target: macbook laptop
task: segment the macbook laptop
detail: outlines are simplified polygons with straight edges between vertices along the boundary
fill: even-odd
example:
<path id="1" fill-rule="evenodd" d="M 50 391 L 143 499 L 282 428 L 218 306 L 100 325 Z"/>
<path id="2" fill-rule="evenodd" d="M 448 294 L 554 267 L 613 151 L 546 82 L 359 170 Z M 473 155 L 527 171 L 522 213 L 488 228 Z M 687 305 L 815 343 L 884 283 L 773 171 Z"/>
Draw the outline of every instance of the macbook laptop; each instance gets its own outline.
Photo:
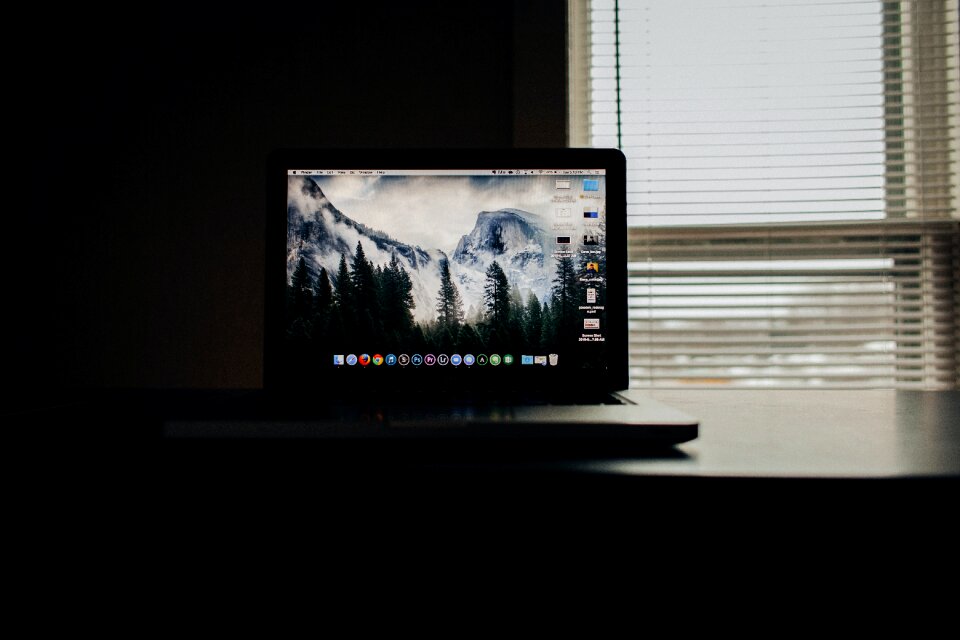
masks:
<path id="1" fill-rule="evenodd" d="M 628 357 L 625 158 L 617 149 L 559 149 L 555 150 L 314 150 L 279 151 L 269 158 L 264 387 L 286 411 L 286 420 L 258 428 L 285 434 L 345 438 L 425 438 L 626 440 L 671 444 L 695 439 L 699 428 L 696 419 L 635 393 L 628 398 Z"/>

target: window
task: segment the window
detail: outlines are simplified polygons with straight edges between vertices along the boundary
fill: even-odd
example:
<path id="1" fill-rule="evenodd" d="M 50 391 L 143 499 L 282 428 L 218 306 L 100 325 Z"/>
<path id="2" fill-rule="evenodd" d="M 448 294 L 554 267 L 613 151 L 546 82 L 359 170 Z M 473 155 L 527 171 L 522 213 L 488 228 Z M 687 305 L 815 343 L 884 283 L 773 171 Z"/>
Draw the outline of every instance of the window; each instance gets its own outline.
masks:
<path id="1" fill-rule="evenodd" d="M 922 2 L 755 0 L 719 2 L 711 0 L 571 0 L 570 5 L 570 144 L 622 148 L 628 159 L 629 274 L 632 384 L 636 386 L 699 386 L 954 388 L 958 383 L 958 289 L 960 253 L 958 238 L 958 32 L 956 3 L 928 0 Z"/>

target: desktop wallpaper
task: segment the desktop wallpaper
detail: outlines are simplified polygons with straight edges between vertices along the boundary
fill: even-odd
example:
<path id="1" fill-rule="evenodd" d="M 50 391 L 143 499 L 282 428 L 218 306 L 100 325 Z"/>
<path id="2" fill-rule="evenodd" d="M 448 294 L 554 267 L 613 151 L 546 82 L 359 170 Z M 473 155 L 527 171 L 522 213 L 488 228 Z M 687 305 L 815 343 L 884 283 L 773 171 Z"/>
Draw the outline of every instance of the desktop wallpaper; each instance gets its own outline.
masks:
<path id="1" fill-rule="evenodd" d="M 523 356 L 535 357 L 535 363 L 601 367 L 605 324 L 604 180 L 603 176 L 293 175 L 288 177 L 287 246 L 287 343 L 305 357 L 329 360 L 332 354 L 380 353 L 511 354 L 519 365 Z"/>

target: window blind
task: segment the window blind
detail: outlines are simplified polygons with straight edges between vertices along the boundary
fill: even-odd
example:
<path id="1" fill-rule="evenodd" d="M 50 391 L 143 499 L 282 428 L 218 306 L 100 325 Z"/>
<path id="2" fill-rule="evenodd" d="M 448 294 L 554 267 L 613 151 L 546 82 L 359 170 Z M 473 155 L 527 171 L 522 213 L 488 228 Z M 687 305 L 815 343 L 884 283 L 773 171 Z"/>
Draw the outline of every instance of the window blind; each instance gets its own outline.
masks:
<path id="1" fill-rule="evenodd" d="M 890 386 L 904 388 L 955 388 L 958 378 L 957 131 L 957 10 L 954 2 L 918 2 L 758 0 L 678 0 L 673 2 L 596 0 L 570 3 L 571 142 L 620 147 L 628 157 L 629 279 L 631 382 L 636 386 Z"/>
<path id="2" fill-rule="evenodd" d="M 692 227 L 630 229 L 628 278 L 631 376 L 635 384 L 646 386 L 683 386 L 849 387 L 950 388 L 956 384 L 958 331 L 957 313 L 960 252 L 955 223 L 919 223 L 905 221 L 891 224 L 861 224 L 783 225 L 776 227 L 729 226 L 712 230 L 709 236 Z"/>

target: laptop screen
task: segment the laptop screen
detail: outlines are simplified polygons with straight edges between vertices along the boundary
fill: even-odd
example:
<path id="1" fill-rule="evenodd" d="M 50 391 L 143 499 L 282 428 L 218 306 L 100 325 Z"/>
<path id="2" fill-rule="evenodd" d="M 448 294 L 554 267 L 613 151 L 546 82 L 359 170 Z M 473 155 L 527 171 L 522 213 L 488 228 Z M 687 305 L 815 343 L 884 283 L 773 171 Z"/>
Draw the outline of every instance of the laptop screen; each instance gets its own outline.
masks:
<path id="1" fill-rule="evenodd" d="M 608 170 L 603 166 L 481 166 L 463 169 L 332 165 L 328 163 L 286 166 L 286 278 L 283 345 L 288 361 L 297 362 L 298 378 L 349 380 L 383 386 L 415 386 L 418 380 L 442 380 L 446 387 L 507 384 L 540 388 L 545 380 L 575 380 L 607 375 L 609 342 L 607 210 Z"/>

